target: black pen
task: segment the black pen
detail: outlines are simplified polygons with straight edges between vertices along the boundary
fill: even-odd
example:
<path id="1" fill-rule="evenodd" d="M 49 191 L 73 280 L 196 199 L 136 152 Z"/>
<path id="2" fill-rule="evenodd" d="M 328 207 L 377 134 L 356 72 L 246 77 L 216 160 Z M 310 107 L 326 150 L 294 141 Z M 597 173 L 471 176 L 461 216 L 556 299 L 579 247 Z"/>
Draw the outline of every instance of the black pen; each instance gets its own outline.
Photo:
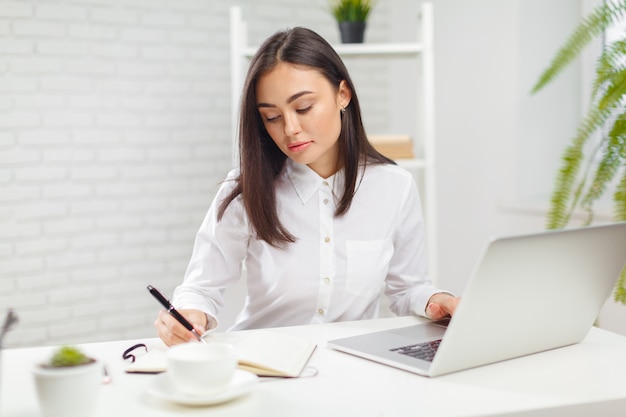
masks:
<path id="1" fill-rule="evenodd" d="M 197 340 L 206 343 L 206 342 L 198 333 L 193 327 L 193 325 L 188 321 L 178 312 L 167 298 L 158 290 L 152 286 L 148 284 L 147 288 L 150 293 L 164 306 L 168 313 L 172 315 L 175 319 L 187 329 L 194 334 Z"/>

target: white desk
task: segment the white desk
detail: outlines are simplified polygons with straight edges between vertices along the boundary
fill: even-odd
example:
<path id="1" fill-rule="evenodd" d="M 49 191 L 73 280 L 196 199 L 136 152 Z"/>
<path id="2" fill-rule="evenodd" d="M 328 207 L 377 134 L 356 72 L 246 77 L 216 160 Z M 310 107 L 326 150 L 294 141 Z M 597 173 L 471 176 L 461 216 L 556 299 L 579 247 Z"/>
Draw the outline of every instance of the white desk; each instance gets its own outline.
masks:
<path id="1" fill-rule="evenodd" d="M 124 374 L 125 363 L 120 354 L 136 341 L 122 341 L 88 344 L 81 346 L 90 354 L 106 362 L 112 377 L 112 383 L 102 387 L 97 417 L 222 416 L 270 416 L 274 417 L 331 416 L 359 417 L 406 416 L 527 416 L 540 417 L 549 416 L 588 417 L 626 415 L 626 338 L 594 327 L 582 343 L 572 346 L 431 379 L 361 359 L 326 348 L 326 340 L 387 328 L 409 325 L 420 319 L 409 317 L 384 319 L 282 328 L 276 330 L 313 339 L 318 343 L 318 348 L 308 364 L 319 369 L 319 374 L 312 378 L 269 380 L 260 383 L 249 393 L 228 403 L 209 407 L 187 407 L 169 403 L 150 396 L 146 391 L 155 375 Z M 7 349 L 3 352 L 0 403 L 3 417 L 39 417 L 31 373 L 32 365 L 48 356 L 52 348 Z M 140 340 L 151 346 L 161 345 L 158 339 Z"/>

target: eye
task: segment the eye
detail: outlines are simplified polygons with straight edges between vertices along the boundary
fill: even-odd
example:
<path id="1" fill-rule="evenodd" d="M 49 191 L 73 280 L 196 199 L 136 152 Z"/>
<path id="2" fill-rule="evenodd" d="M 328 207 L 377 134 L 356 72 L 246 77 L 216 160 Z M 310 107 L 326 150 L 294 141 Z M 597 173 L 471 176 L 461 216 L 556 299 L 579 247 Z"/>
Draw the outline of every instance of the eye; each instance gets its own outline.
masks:
<path id="1" fill-rule="evenodd" d="M 300 114 L 304 114 L 311 110 L 313 106 L 311 105 L 308 106 L 303 108 L 301 108 L 296 110 L 296 112 Z"/>
<path id="2" fill-rule="evenodd" d="M 267 115 L 269 116 L 264 116 L 264 119 L 266 123 L 273 123 L 279 120 L 280 119 L 280 115 L 272 116 Z"/>

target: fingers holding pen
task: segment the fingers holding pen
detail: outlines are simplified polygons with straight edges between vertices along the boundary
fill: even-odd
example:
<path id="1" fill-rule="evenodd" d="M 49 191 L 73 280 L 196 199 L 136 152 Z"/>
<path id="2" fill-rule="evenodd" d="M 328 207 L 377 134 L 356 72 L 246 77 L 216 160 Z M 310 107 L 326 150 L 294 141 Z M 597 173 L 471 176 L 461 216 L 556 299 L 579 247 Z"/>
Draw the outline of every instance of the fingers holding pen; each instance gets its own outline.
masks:
<path id="1" fill-rule="evenodd" d="M 184 310 L 179 310 L 186 318 L 192 325 L 194 329 L 198 335 L 202 335 L 207 328 L 208 320 L 207 315 L 203 312 L 199 310 L 193 309 L 182 309 Z"/>
<path id="2" fill-rule="evenodd" d="M 159 337 L 168 345 L 183 343 L 189 341 L 192 337 L 199 341 L 206 342 L 200 337 L 207 326 L 208 316 L 200 310 L 194 309 L 189 309 L 178 311 L 161 291 L 151 285 L 147 285 L 147 288 L 150 293 L 165 309 L 160 311 L 154 324 L 157 330 Z"/>
<path id="3" fill-rule="evenodd" d="M 176 320 L 165 310 L 160 310 L 154 324 L 157 330 L 158 336 L 169 346 L 182 343 L 186 343 L 192 339 L 195 339 L 193 334 L 190 332 Z"/>
<path id="4" fill-rule="evenodd" d="M 181 325 L 164 310 L 160 310 L 156 319 L 154 325 L 157 331 L 157 334 L 163 341 L 167 346 L 171 346 L 176 344 L 183 343 L 187 341 L 179 336 L 177 336 L 176 327 Z M 178 331 L 179 335 L 182 332 Z"/>
<path id="5" fill-rule="evenodd" d="M 164 309 L 159 311 L 157 318 L 154 323 L 158 336 L 169 346 L 196 340 L 195 335 L 176 320 L 176 319 Z M 188 320 L 199 334 L 203 333 L 204 326 L 206 325 L 206 315 L 200 310 L 179 310 L 177 311 Z"/>

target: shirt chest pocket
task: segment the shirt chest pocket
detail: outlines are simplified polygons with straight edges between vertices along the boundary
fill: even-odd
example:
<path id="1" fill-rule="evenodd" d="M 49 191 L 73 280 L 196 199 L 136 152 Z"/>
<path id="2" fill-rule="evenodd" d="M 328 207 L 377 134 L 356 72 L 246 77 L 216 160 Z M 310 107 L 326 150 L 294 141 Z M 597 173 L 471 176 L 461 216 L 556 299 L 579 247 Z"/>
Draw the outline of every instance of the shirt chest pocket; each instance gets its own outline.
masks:
<path id="1" fill-rule="evenodd" d="M 391 240 L 387 239 L 379 240 L 357 241 L 347 241 L 347 266 L 346 291 L 354 295 L 364 297 L 371 297 L 379 293 L 389 267 L 389 262 L 393 254 L 393 246 Z"/>

